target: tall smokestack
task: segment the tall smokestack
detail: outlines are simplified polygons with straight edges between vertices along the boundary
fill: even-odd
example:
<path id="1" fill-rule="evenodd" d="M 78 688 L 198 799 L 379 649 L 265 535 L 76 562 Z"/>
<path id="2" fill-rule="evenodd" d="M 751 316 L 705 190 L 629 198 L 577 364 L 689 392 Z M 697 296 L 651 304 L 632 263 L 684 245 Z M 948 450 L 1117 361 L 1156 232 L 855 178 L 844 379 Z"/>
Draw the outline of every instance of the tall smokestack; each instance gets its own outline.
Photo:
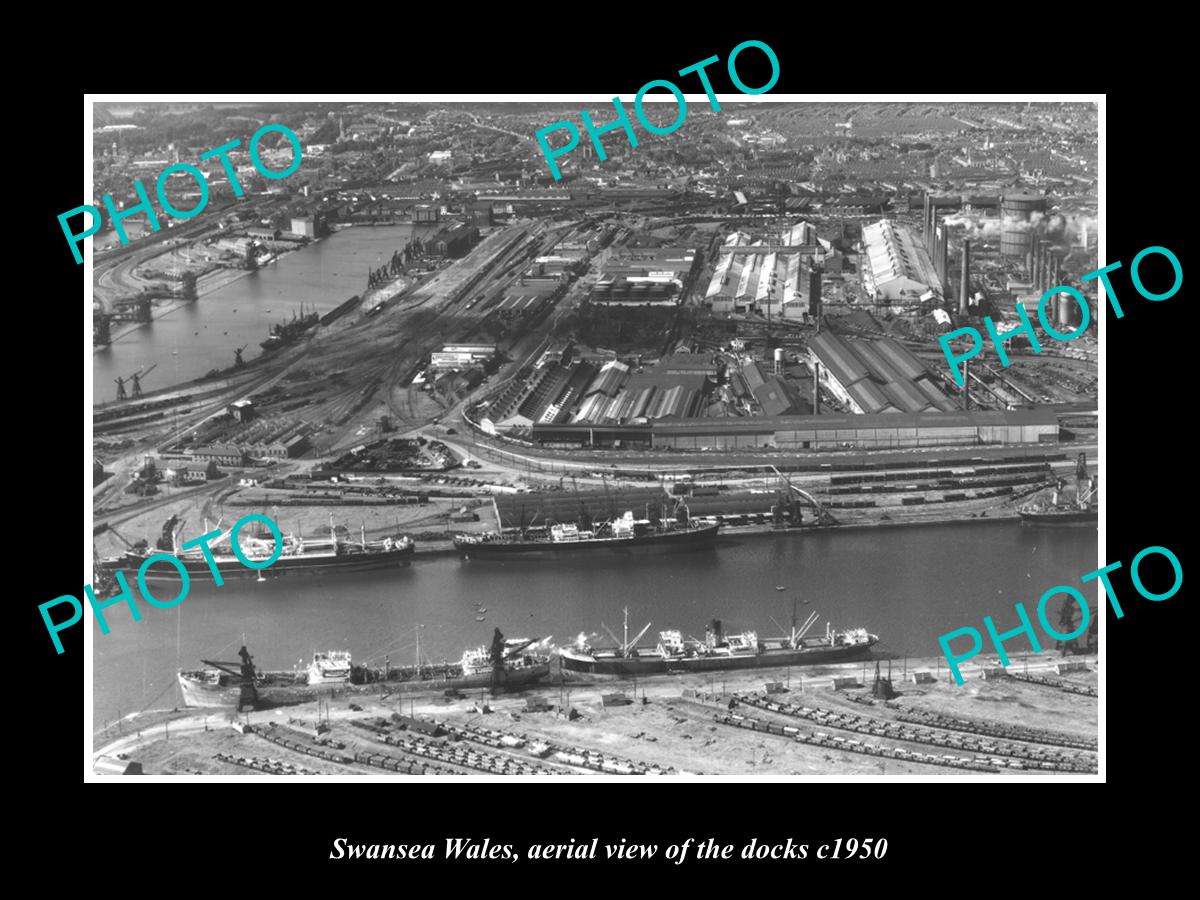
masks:
<path id="1" fill-rule="evenodd" d="M 970 387 L 969 358 L 963 362 L 964 390 L 964 410 L 969 412 L 970 396 Z"/>
<path id="2" fill-rule="evenodd" d="M 943 224 L 941 231 L 941 243 L 939 255 L 939 276 L 943 286 L 943 291 L 948 280 L 948 228 Z"/>
<path id="3" fill-rule="evenodd" d="M 1041 291 L 1042 271 L 1043 260 L 1042 255 L 1042 242 L 1035 237 L 1032 238 L 1034 257 L 1034 272 L 1032 281 L 1035 292 Z"/>
<path id="4" fill-rule="evenodd" d="M 814 414 L 820 414 L 819 376 L 820 372 L 820 363 L 814 363 L 813 370 L 813 404 Z"/>
<path id="5" fill-rule="evenodd" d="M 929 222 L 930 202 L 929 193 L 925 191 L 924 195 L 923 218 L 922 226 L 923 232 L 923 237 L 925 241 L 927 250 L 928 250 L 929 232 Z M 1084 233 L 1086 238 L 1086 230 Z M 1084 245 L 1086 246 L 1086 239 Z"/>
<path id="6" fill-rule="evenodd" d="M 809 313 L 818 319 L 818 329 L 821 312 L 822 297 L 821 296 L 821 280 L 822 270 L 814 266 L 810 266 L 809 271 Z"/>
<path id="7" fill-rule="evenodd" d="M 967 315 L 969 311 L 970 258 L 970 239 L 968 238 L 963 241 L 961 268 L 960 300 L 959 309 L 960 314 Z"/>
<path id="8" fill-rule="evenodd" d="M 1050 267 L 1052 259 L 1051 246 L 1050 242 L 1044 240 L 1040 242 L 1041 244 L 1043 261 L 1041 270 L 1042 282 L 1040 289 L 1043 292 L 1049 289 L 1050 285 Z"/>

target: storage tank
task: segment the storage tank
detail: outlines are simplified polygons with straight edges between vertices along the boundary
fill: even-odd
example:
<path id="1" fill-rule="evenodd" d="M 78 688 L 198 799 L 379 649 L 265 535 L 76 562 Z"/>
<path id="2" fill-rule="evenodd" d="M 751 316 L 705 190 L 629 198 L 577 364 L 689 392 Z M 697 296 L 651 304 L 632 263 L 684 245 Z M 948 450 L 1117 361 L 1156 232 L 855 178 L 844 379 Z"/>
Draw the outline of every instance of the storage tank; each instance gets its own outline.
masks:
<path id="1" fill-rule="evenodd" d="M 776 374 L 780 374 L 782 372 L 784 364 L 784 352 L 783 348 L 775 348 L 774 353 L 774 370 Z"/>
<path id="2" fill-rule="evenodd" d="M 1055 301 L 1056 305 L 1056 312 L 1055 319 L 1060 330 L 1067 331 L 1074 330 L 1082 320 L 1082 312 L 1077 301 L 1070 293 L 1061 292 L 1056 295 Z"/>
<path id="3" fill-rule="evenodd" d="M 1017 192 L 1004 195 L 1001 202 L 1001 254 L 1006 257 L 1025 258 L 1031 246 L 1030 241 L 1031 230 L 1028 224 L 1033 212 L 1044 212 L 1046 207 L 1046 199 L 1044 195 L 1032 192 Z"/>

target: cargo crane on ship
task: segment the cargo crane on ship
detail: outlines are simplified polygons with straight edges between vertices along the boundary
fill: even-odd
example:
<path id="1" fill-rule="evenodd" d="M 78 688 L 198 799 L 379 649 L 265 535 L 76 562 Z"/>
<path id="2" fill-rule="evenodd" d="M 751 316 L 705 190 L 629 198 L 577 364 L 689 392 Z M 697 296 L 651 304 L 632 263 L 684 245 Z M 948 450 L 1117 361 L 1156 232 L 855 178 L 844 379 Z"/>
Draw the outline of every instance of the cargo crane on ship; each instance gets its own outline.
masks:
<path id="1" fill-rule="evenodd" d="M 255 684 L 256 678 L 256 670 L 247 648 L 243 645 L 239 651 L 241 662 L 228 662 L 205 660 L 200 661 L 205 665 L 226 673 L 238 679 L 239 696 L 236 710 L 240 712 L 247 708 L 253 710 L 259 708 L 260 698 Z"/>
<path id="2" fill-rule="evenodd" d="M 617 645 L 620 656 L 626 658 L 631 655 L 642 638 L 651 626 L 652 622 L 647 622 L 641 631 L 630 641 L 628 635 L 629 628 L 628 623 L 628 609 L 626 606 L 623 610 L 623 639 L 618 639 L 608 627 L 602 622 L 601 627 Z"/>

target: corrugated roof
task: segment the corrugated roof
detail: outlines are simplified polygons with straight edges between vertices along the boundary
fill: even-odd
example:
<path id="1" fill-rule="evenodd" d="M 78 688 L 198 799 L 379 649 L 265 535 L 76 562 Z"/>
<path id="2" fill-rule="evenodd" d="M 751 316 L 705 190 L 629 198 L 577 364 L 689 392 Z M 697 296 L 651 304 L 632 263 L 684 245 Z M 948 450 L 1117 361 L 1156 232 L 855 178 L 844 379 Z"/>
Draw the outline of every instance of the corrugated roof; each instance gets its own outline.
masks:
<path id="1" fill-rule="evenodd" d="M 868 376 L 867 368 L 858 357 L 853 354 L 842 339 L 828 331 L 824 331 L 809 340 L 809 348 L 815 352 L 823 365 L 827 366 L 831 374 L 846 387 Z"/>
<path id="2" fill-rule="evenodd" d="M 739 418 L 721 422 L 722 426 L 747 431 L 771 431 L 817 427 L 823 429 L 853 428 L 944 427 L 1019 425 L 1046 425 L 1057 424 L 1059 411 L 1056 407 L 1045 406 L 1009 411 L 998 410 L 938 412 L 931 411 L 919 413 L 770 416 Z M 662 424 L 656 431 L 679 433 L 690 431 L 703 431 L 711 425 L 706 419 L 689 419 Z"/>

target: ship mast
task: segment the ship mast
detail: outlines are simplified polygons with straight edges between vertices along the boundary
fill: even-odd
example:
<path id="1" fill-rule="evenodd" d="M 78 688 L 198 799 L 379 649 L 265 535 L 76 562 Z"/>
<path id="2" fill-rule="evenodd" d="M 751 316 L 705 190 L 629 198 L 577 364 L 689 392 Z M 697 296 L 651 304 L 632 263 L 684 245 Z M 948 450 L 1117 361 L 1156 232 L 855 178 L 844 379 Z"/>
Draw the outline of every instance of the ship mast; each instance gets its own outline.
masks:
<path id="1" fill-rule="evenodd" d="M 628 609 L 626 605 L 624 609 L 623 640 L 622 645 L 622 654 L 626 653 L 628 649 Z"/>

